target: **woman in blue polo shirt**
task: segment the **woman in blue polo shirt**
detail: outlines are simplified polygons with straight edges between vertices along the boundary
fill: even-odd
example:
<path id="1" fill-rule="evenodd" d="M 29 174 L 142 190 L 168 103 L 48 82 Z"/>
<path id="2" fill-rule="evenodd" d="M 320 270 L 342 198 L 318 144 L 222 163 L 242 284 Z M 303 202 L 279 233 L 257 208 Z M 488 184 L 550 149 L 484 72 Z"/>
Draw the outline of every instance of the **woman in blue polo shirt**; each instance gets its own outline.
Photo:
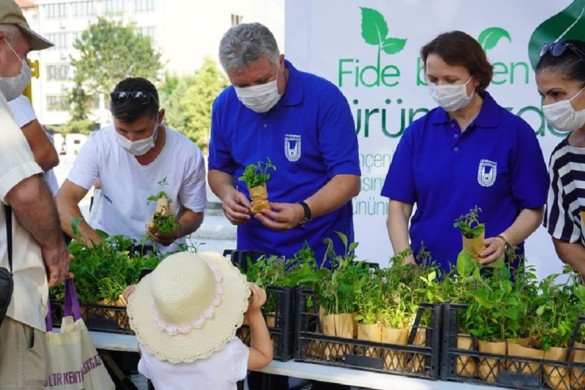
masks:
<path id="1" fill-rule="evenodd" d="M 518 246 L 518 253 L 523 253 L 523 241 L 541 224 L 548 182 L 545 162 L 535 133 L 525 121 L 497 104 L 486 90 L 492 79 L 493 69 L 479 43 L 465 32 L 455 31 L 439 35 L 420 50 L 431 95 L 439 106 L 411 124 L 406 130 L 395 153 L 381 194 L 389 199 L 387 226 L 394 253 L 411 248 L 414 254 L 407 261 L 414 261 L 421 249 L 425 248 L 445 272 L 455 263 L 462 246 L 461 234 L 453 225 L 454 220 L 476 206 L 481 208 L 480 220 L 486 224 L 486 248 L 479 254 L 481 263 L 490 263 L 503 256 L 508 245 Z"/>
<path id="2" fill-rule="evenodd" d="M 560 131 L 569 132 L 567 137 L 557 145 L 551 156 L 549 164 L 550 185 L 544 223 L 551 235 L 557 253 L 561 260 L 570 265 L 585 276 L 585 171 L 583 167 L 585 163 L 585 41 L 571 40 L 565 42 L 548 43 L 542 46 L 539 62 L 536 67 L 536 80 L 539 92 L 543 99 L 543 112 L 549 125 Z"/>

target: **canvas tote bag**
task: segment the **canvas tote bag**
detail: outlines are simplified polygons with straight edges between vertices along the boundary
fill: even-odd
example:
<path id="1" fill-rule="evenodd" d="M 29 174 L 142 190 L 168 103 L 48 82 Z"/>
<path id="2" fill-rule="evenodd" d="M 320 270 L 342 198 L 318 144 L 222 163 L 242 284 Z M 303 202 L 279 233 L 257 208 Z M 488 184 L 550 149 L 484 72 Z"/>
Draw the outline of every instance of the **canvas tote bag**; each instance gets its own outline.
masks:
<path id="1" fill-rule="evenodd" d="M 86 326 L 82 319 L 73 279 L 66 279 L 64 313 L 60 331 L 53 332 L 51 316 L 51 310 L 47 315 L 47 331 L 46 335 L 48 352 L 47 361 L 47 375 L 44 388 L 54 390 L 114 390 L 115 386 L 93 344 Z"/>

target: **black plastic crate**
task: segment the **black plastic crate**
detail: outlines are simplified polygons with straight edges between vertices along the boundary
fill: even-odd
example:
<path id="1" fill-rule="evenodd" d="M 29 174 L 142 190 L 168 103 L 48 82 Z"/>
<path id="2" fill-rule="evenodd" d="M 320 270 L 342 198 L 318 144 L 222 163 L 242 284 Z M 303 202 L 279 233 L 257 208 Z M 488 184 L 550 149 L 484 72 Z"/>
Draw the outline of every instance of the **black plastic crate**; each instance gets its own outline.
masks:
<path id="1" fill-rule="evenodd" d="M 88 330 L 93 331 L 127 334 L 135 334 L 130 327 L 126 306 L 91 305 L 85 304 L 80 304 L 81 313 Z M 63 315 L 64 305 L 62 301 L 51 300 L 51 307 L 53 326 L 60 326 Z"/>
<path id="2" fill-rule="evenodd" d="M 469 335 L 462 335 L 458 333 L 459 327 L 459 317 L 466 311 L 466 306 L 446 303 L 443 310 L 443 335 L 441 365 L 441 379 L 445 380 L 496 386 L 519 389 L 551 389 L 556 390 L 585 389 L 585 362 L 570 362 L 573 351 L 585 354 L 585 348 L 578 348 L 574 342 L 581 326 L 585 321 L 585 317 L 581 316 L 576 323 L 572 340 L 561 361 L 539 358 L 521 357 L 480 352 L 477 341 Z M 458 346 L 458 339 L 467 346 Z"/>
<path id="3" fill-rule="evenodd" d="M 295 345 L 294 360 L 299 361 L 360 369 L 377 372 L 397 374 L 407 376 L 432 379 L 438 379 L 440 371 L 440 326 L 442 305 L 421 304 L 406 345 L 389 344 L 378 342 L 329 336 L 324 335 L 319 318 L 317 301 L 313 292 L 306 289 L 297 289 L 296 298 L 297 311 L 295 336 Z M 426 313 L 430 313 L 431 321 L 431 326 L 427 327 L 419 326 L 421 316 Z M 418 331 L 425 333 L 425 339 L 423 345 L 415 345 L 414 341 Z M 312 308 L 307 307 L 307 301 L 313 302 Z"/>
<path id="4" fill-rule="evenodd" d="M 267 297 L 267 301 L 274 300 L 276 311 L 271 313 L 267 313 L 263 311 L 274 348 L 273 353 L 274 360 L 285 361 L 290 360 L 293 356 L 293 351 L 294 331 L 293 327 L 294 299 L 294 294 L 296 287 L 278 287 L 270 286 L 266 289 Z M 248 345 L 250 341 L 249 334 L 249 325 L 243 325 L 238 331 L 238 337 Z"/>

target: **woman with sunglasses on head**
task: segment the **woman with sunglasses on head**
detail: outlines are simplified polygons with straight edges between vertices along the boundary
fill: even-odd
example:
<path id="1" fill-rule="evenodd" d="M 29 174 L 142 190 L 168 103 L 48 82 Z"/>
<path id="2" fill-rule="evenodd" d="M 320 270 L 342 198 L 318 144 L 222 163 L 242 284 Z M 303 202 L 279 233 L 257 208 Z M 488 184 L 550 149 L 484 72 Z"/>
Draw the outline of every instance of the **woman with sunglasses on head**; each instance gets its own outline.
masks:
<path id="1" fill-rule="evenodd" d="M 486 90 L 492 79 L 493 69 L 479 43 L 472 36 L 460 31 L 442 33 L 420 49 L 429 90 L 438 106 L 411 124 L 404 133 L 395 152 L 382 192 L 389 200 L 387 226 L 394 254 L 412 249 L 413 254 L 406 261 L 415 261 L 424 248 L 446 273 L 455 264 L 462 247 L 461 233 L 453 226 L 455 220 L 477 206 L 482 210 L 478 218 L 485 224 L 485 247 L 477 254 L 481 264 L 489 264 L 503 257 L 510 245 L 517 246 L 517 255 L 523 254 L 523 241 L 541 224 L 547 189 L 546 165 L 535 133 L 525 121 L 499 105 Z M 516 261 L 510 265 L 515 268 L 520 263 Z"/>
<path id="2" fill-rule="evenodd" d="M 154 240 L 156 247 L 163 252 L 175 251 L 180 243 L 185 242 L 185 237 L 195 231 L 203 222 L 203 211 L 207 205 L 204 160 L 200 149 L 185 136 L 164 125 L 165 110 L 159 107 L 158 92 L 152 83 L 142 78 L 127 78 L 118 83 L 111 95 L 110 108 L 113 118 L 113 124 L 92 133 L 80 151 L 71 170 L 56 197 L 63 230 L 71 236 L 79 239 L 89 245 L 102 241 L 96 230 L 102 230 L 111 235 L 125 235 L 142 244 L 145 234 Z M 170 200 L 170 206 L 176 216 L 176 228 L 170 232 L 162 232 L 145 226 L 155 212 L 157 201 L 152 202 L 148 199 L 162 192 L 166 192 Z M 83 219 L 77 227 L 81 235 L 75 233 L 71 226 L 72 219 L 82 215 L 78 204 L 97 180 L 101 184 L 101 195 L 94 200 L 94 207 L 98 207 L 100 212 L 92 216 L 92 227 Z"/>
<path id="3" fill-rule="evenodd" d="M 544 224 L 552 238 L 557 253 L 561 260 L 570 265 L 585 276 L 585 116 L 585 41 L 569 40 L 544 44 L 535 70 L 538 92 L 543 98 L 542 110 L 549 125 L 559 131 L 568 131 L 567 137 L 556 146 L 550 158 L 549 168 L 550 183 Z"/>

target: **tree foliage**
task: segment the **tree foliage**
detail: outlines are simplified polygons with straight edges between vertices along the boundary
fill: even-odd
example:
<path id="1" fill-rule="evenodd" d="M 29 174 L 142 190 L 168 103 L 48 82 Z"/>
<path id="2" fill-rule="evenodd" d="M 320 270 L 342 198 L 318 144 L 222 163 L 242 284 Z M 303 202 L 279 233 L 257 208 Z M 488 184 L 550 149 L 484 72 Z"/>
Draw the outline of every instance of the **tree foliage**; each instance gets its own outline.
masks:
<path id="1" fill-rule="evenodd" d="M 214 100 L 217 96 L 228 84 L 228 79 L 212 59 L 206 58 L 202 66 L 194 74 L 181 77 L 170 75 L 166 77 L 165 83 L 161 89 L 161 98 L 163 106 L 166 110 L 165 122 L 194 141 L 203 151 L 207 151 L 211 121 L 211 108 Z"/>
<path id="2" fill-rule="evenodd" d="M 118 82 L 127 77 L 143 77 L 155 82 L 158 77 L 158 73 L 161 68 L 161 55 L 154 49 L 150 38 L 137 34 L 133 25 L 124 25 L 120 22 L 99 18 L 95 24 L 89 26 L 73 44 L 79 55 L 75 58 L 71 57 L 72 65 L 75 69 L 74 81 L 81 84 L 88 95 L 95 93 L 106 94 L 110 92 Z"/>
<path id="3" fill-rule="evenodd" d="M 63 127 L 63 133 L 74 133 L 89 134 L 90 131 L 95 129 L 96 124 L 89 119 L 90 107 L 90 98 L 83 88 L 80 82 L 76 82 L 73 88 L 68 92 L 67 99 L 70 109 L 70 114 L 71 118 L 65 127 Z"/>

